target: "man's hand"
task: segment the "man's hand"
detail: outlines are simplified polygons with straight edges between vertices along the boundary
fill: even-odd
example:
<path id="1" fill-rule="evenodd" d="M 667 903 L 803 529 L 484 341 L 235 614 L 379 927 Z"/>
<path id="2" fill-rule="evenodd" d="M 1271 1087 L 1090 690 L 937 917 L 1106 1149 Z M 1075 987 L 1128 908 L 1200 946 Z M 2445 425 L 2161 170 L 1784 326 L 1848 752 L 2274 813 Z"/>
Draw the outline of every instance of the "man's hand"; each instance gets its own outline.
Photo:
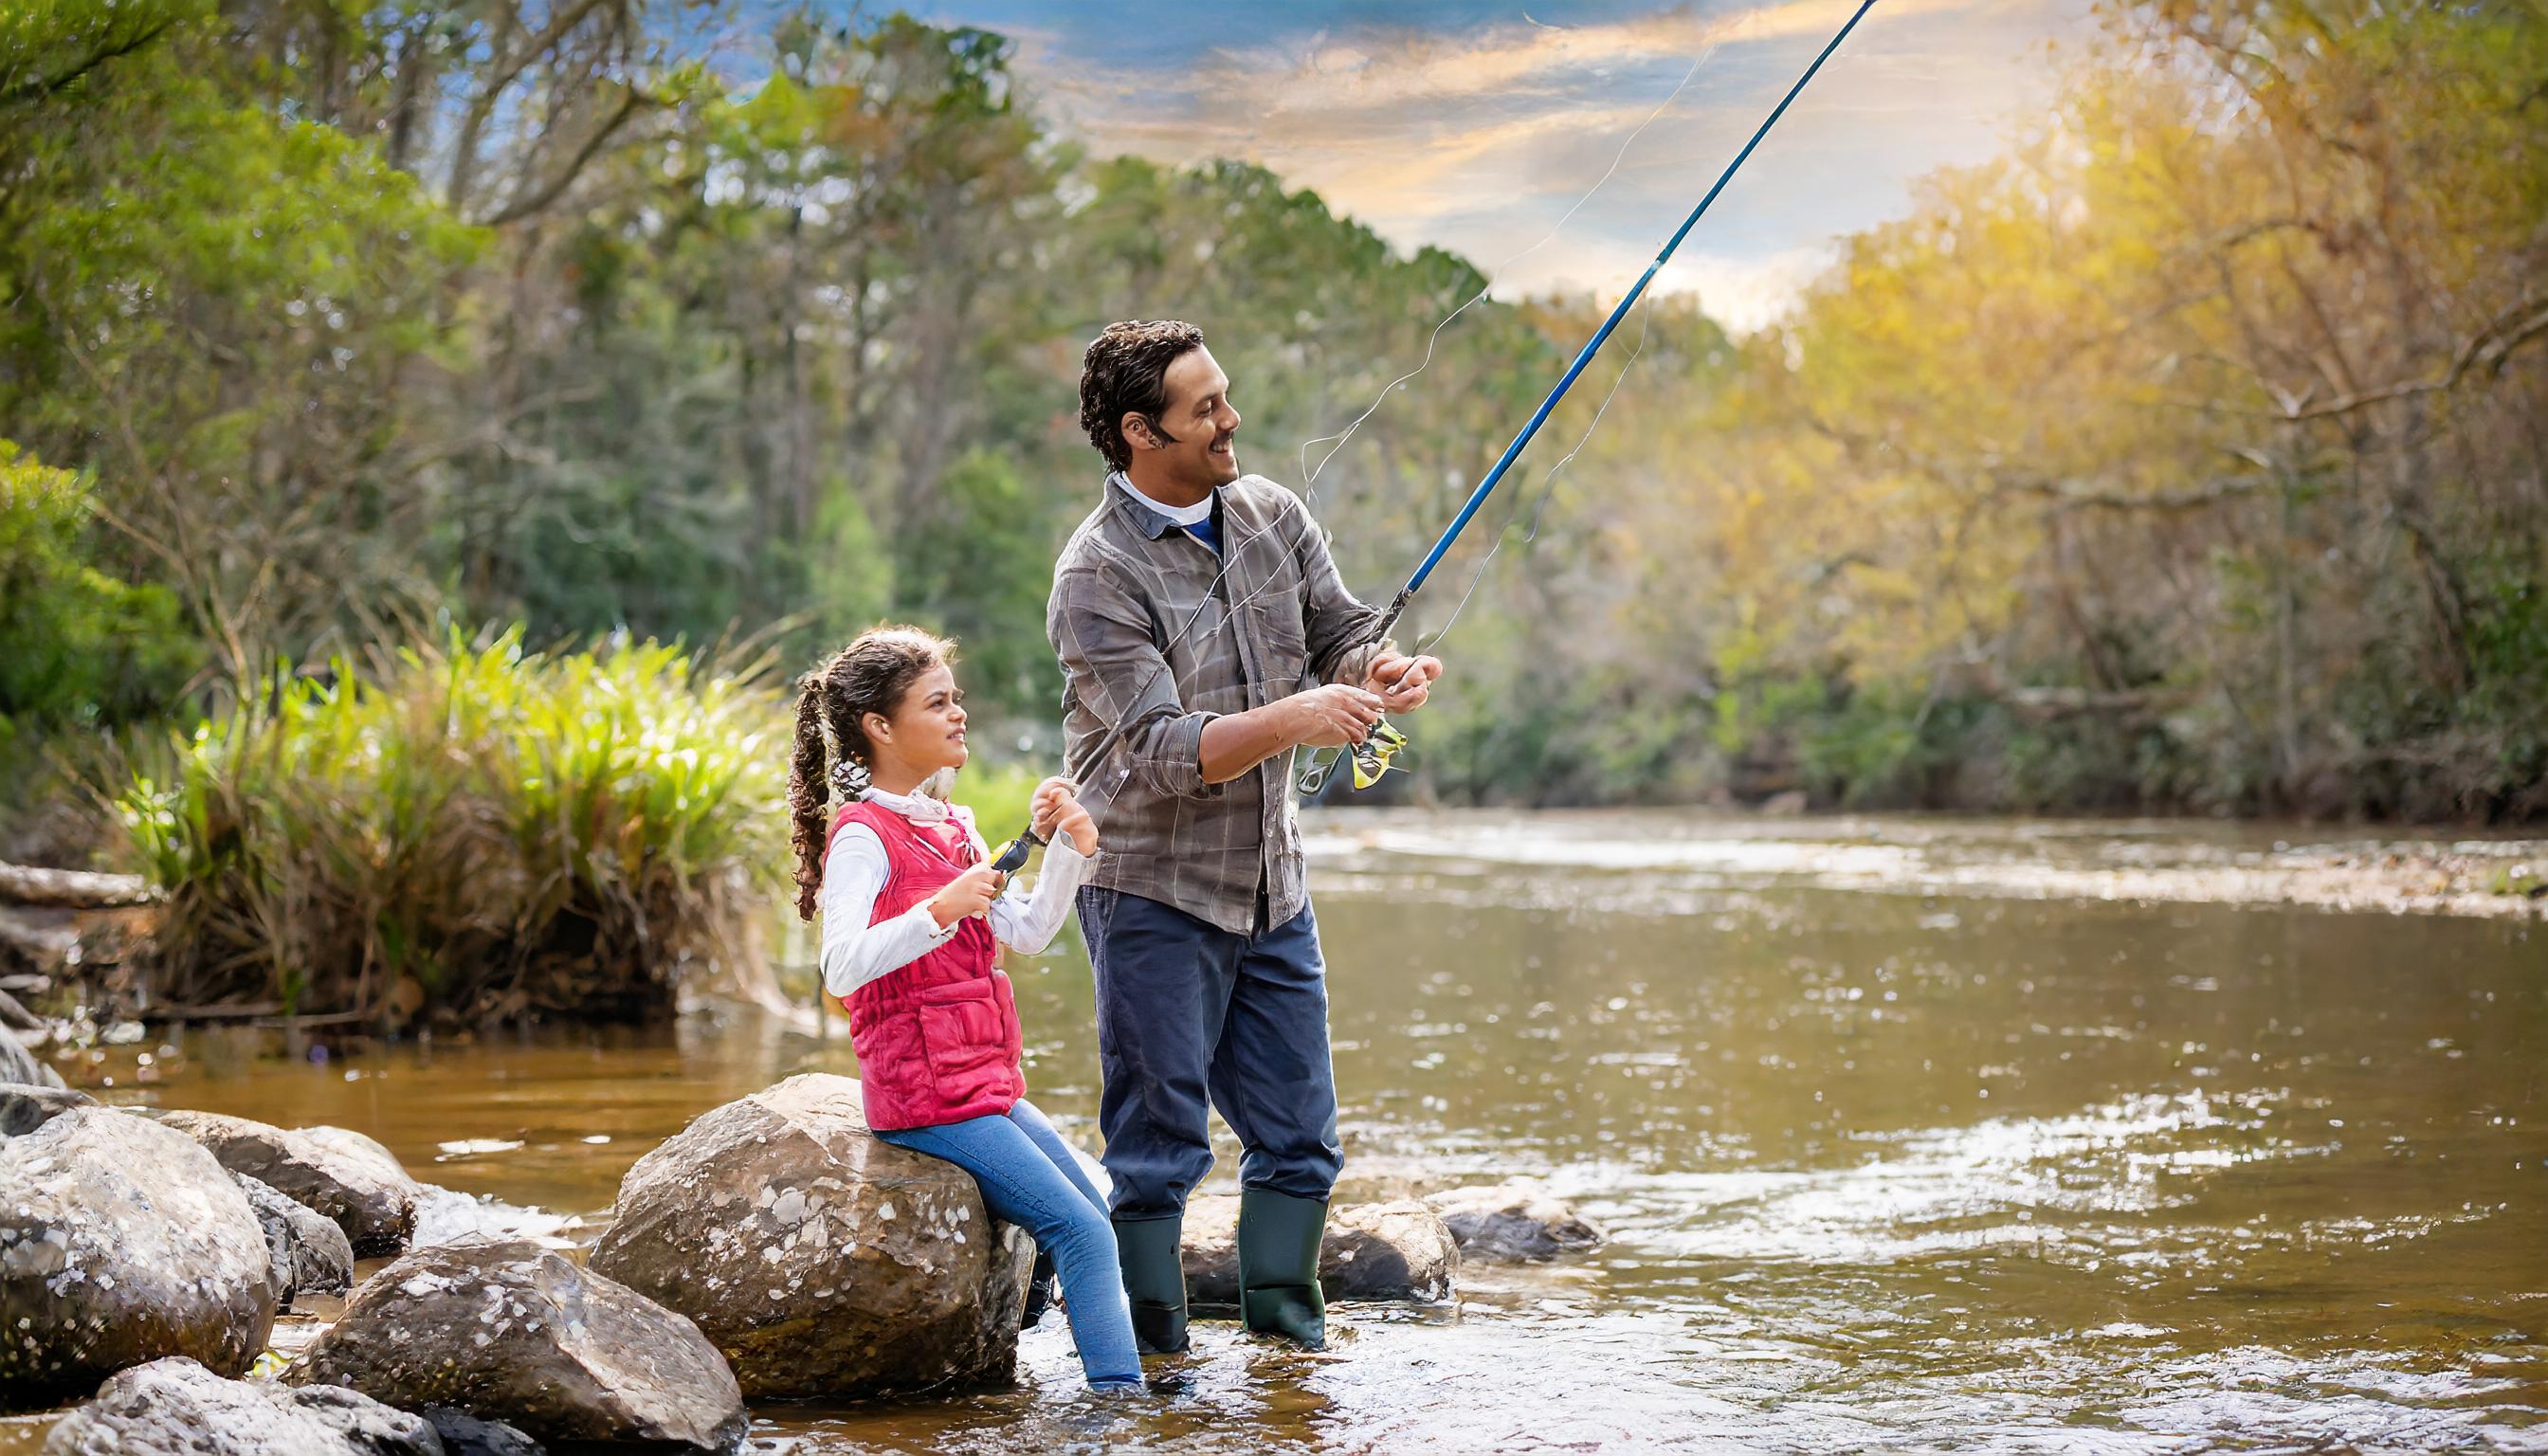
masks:
<path id="1" fill-rule="evenodd" d="M 927 903 L 933 917 L 942 931 L 967 916 L 984 914 L 1005 884 L 1006 877 L 986 863 L 968 868 L 933 895 Z"/>
<path id="2" fill-rule="evenodd" d="M 1281 700 L 1278 706 L 1284 709 L 1284 737 L 1291 745 L 1316 748 L 1334 748 L 1360 744 L 1385 712 L 1382 696 L 1366 688 L 1343 684 L 1329 684 L 1297 693 Z"/>
<path id="3" fill-rule="evenodd" d="M 1032 803 L 1032 821 L 1035 835 L 1048 845 L 1055 843 L 1057 834 L 1067 836 L 1082 857 L 1093 857 L 1098 850 L 1098 839 L 1092 816 L 1075 798 L 1075 786 L 1066 778 L 1056 776 L 1046 779 L 1036 790 Z"/>
<path id="4" fill-rule="evenodd" d="M 1392 653 L 1382 653 L 1374 658 L 1363 683 L 1364 689 L 1377 696 L 1387 713 L 1404 713 L 1421 706 L 1429 695 L 1429 684 L 1442 675 L 1442 664 L 1431 655 L 1410 658 Z"/>

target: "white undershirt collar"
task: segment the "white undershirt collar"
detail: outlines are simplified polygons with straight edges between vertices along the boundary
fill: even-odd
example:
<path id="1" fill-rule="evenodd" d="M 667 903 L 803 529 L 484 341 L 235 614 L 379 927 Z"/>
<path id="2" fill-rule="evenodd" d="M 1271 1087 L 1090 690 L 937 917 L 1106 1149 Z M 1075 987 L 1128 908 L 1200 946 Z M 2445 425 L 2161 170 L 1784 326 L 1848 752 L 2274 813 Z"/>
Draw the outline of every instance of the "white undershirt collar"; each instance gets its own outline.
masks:
<path id="1" fill-rule="evenodd" d="M 864 799 L 877 803 L 916 824 L 936 824 L 946 822 L 951 818 L 951 805 L 946 801 L 918 793 L 906 794 L 894 793 L 870 786 L 863 794 Z"/>

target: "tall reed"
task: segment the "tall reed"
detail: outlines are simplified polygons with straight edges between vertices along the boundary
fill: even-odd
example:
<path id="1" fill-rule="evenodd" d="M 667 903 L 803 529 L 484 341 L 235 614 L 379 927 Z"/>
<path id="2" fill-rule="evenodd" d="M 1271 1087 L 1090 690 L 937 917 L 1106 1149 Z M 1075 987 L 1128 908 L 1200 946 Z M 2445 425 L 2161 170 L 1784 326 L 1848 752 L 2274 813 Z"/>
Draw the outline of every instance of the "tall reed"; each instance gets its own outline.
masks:
<path id="1" fill-rule="evenodd" d="M 456 632 L 358 664 L 337 658 L 320 671 L 279 671 L 233 710 L 181 736 L 124 790 L 118 805 L 144 874 L 167 894 L 151 969 L 157 1002 L 402 1020 L 640 1019 L 665 1012 L 683 977 L 755 955 L 784 864 L 785 716 L 762 666 L 731 670 L 663 643 L 614 640 L 557 656 L 524 650 L 518 629 L 473 644 Z"/>

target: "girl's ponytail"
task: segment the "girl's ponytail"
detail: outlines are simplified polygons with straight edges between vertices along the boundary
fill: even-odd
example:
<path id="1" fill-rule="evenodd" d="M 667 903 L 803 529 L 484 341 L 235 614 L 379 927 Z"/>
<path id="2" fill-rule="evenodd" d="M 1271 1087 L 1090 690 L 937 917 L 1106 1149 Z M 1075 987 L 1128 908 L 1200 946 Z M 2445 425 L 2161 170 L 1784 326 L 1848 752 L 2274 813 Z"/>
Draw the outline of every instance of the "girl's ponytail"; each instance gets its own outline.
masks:
<path id="1" fill-rule="evenodd" d="M 822 674 L 820 670 L 804 679 L 798 699 L 796 732 L 789 786 L 793 846 L 796 854 L 797 907 L 801 920 L 813 920 L 822 880 L 830 776 L 829 753 L 822 721 Z"/>

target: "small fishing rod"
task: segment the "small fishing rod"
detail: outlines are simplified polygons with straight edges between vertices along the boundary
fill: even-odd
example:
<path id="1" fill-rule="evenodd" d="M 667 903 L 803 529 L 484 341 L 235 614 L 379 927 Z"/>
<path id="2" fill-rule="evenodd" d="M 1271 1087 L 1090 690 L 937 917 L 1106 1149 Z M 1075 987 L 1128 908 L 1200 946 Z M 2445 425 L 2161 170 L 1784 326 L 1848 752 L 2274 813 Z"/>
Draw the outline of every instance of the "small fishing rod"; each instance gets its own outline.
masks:
<path id="1" fill-rule="evenodd" d="M 1365 642 L 1381 642 L 1404 614 L 1409 604 L 1559 403 L 1731 179 L 1876 0 L 1864 0 L 1756 131 L 1595 332 L 1472 494 L 1394 599 Z M 1376 780 L 1386 770 L 1390 759 L 1406 742 L 1405 736 L 1383 719 L 1363 741 L 1351 748 L 1357 787 Z M 1336 761 L 1334 750 L 1318 750 L 1299 782 L 1303 793 L 1318 794 Z"/>

